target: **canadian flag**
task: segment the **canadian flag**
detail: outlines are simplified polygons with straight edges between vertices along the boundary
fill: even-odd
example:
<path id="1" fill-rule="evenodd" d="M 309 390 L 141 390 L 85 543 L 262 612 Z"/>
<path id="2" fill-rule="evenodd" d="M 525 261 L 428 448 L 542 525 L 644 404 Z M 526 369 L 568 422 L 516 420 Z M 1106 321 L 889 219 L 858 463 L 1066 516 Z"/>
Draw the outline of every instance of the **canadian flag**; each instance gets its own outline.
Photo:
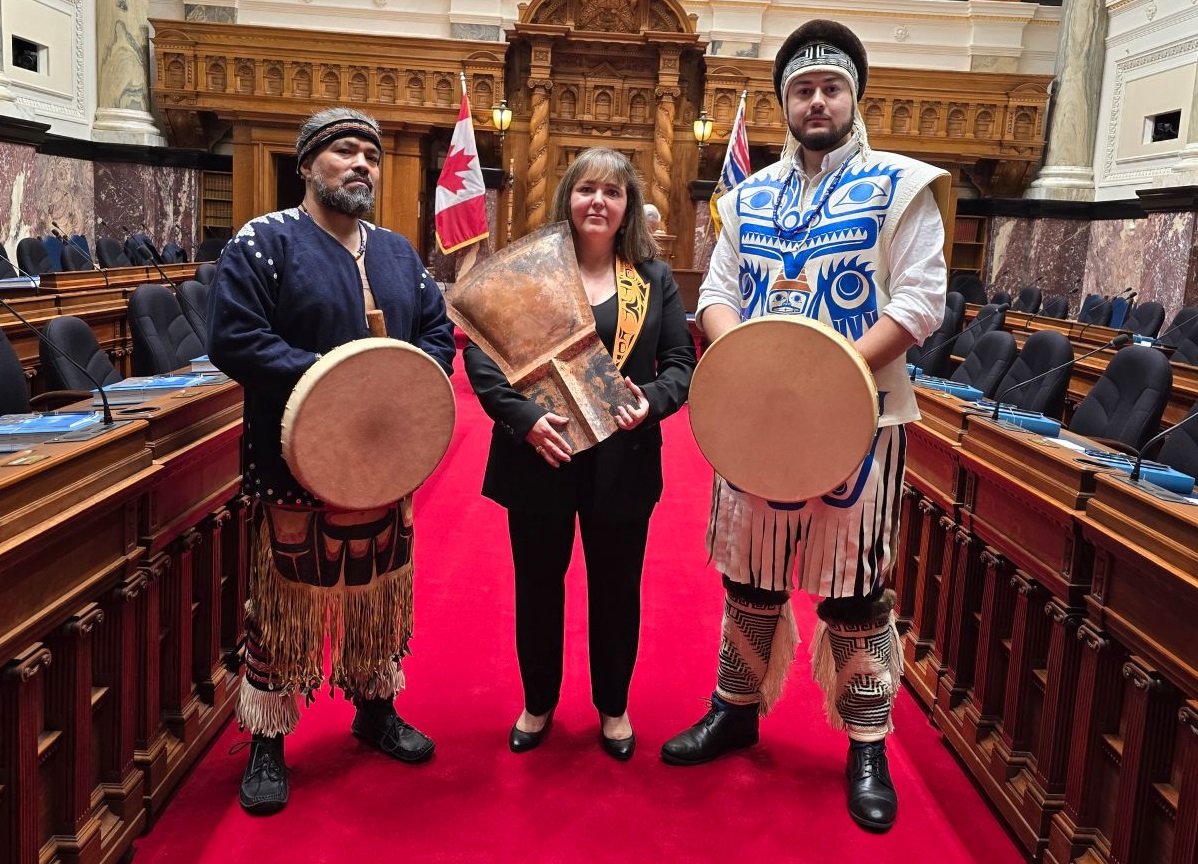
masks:
<path id="1" fill-rule="evenodd" d="M 438 244 L 442 252 L 448 254 L 486 238 L 489 233 L 485 209 L 485 189 L 475 141 L 468 97 L 464 92 L 461 106 L 447 155 L 436 187 L 435 210 L 435 231 Z"/>

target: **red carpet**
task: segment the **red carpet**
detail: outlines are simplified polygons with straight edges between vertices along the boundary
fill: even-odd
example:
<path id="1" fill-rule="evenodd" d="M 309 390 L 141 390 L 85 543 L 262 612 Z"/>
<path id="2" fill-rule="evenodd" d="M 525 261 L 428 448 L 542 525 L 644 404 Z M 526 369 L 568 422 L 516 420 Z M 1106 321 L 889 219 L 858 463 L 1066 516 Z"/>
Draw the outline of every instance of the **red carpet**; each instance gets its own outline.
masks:
<path id="1" fill-rule="evenodd" d="M 424 766 L 404 766 L 370 750 L 349 735 L 352 706 L 323 692 L 287 744 L 292 800 L 282 813 L 265 819 L 246 816 L 237 804 L 237 786 L 248 754 L 227 755 L 230 745 L 247 737 L 231 724 L 191 774 L 150 835 L 138 841 L 137 864 L 394 861 L 403 862 L 718 862 L 738 860 L 777 862 L 1021 862 L 1023 858 L 907 693 L 899 697 L 889 760 L 900 798 L 899 822 L 887 836 L 868 835 L 852 823 L 845 809 L 844 737 L 827 729 L 803 645 L 783 700 L 763 725 L 760 745 L 706 766 L 672 769 L 658 760 L 660 743 L 701 716 L 713 685 L 722 595 L 717 574 L 706 567 L 703 545 L 711 472 L 698 454 L 683 414 L 666 423 L 666 492 L 651 528 L 645 576 L 642 647 L 629 708 L 640 748 L 630 763 L 618 763 L 600 752 L 586 671 L 585 598 L 580 549 L 570 574 L 566 677 L 554 727 L 539 750 L 517 756 L 508 751 L 505 737 L 522 704 L 515 658 L 511 567 L 503 510 L 478 494 L 491 429 L 460 371 L 455 377 L 460 412 L 454 442 L 444 464 L 417 496 L 417 620 L 412 655 L 405 664 L 408 689 L 397 702 L 401 714 L 437 740 L 436 756 Z M 795 596 L 800 632 L 808 639 L 815 621 L 806 596 Z"/>

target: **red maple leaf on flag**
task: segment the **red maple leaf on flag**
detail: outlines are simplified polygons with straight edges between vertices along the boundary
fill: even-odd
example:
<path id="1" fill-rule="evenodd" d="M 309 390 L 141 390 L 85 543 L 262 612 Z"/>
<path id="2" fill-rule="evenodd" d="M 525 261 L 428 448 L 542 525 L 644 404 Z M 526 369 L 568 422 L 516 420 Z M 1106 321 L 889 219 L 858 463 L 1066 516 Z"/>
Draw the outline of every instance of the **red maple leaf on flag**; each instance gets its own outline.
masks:
<path id="1" fill-rule="evenodd" d="M 463 149 L 451 149 L 446 157 L 439 184 L 448 191 L 456 195 L 465 189 L 465 182 L 463 175 L 470 172 L 472 162 L 474 157 Z"/>

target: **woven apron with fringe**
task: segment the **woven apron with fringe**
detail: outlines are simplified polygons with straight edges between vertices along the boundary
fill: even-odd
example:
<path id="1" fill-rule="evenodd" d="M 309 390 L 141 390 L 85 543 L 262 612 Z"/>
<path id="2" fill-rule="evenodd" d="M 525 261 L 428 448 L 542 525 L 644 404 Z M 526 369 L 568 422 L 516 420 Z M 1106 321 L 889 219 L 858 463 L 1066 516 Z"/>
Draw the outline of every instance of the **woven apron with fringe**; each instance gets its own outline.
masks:
<path id="1" fill-rule="evenodd" d="M 412 629 L 412 506 L 410 497 L 390 507 L 361 512 L 326 510 L 298 510 L 259 504 L 255 512 L 257 541 L 246 613 L 246 637 L 242 655 L 247 668 L 237 710 L 240 725 L 262 735 L 292 732 L 298 717 L 295 695 L 311 698 L 324 682 L 324 644 L 327 637 L 331 647 L 330 691 L 340 687 L 348 698 L 391 698 L 404 686 L 399 661 L 407 652 Z"/>

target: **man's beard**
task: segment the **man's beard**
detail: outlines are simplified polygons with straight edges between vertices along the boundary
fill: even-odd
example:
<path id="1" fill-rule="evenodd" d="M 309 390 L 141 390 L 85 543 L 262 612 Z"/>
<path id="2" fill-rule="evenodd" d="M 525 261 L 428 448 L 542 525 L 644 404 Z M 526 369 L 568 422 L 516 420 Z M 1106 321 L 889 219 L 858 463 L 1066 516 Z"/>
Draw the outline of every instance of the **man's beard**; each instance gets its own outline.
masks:
<path id="1" fill-rule="evenodd" d="M 823 152 L 832 149 L 841 143 L 852 132 L 854 118 L 852 114 L 840 127 L 826 127 L 821 129 L 807 130 L 796 133 L 791 130 L 805 150 L 816 152 Z"/>
<path id="2" fill-rule="evenodd" d="M 368 179 L 362 178 L 367 185 L 362 187 L 348 188 L 344 185 L 334 189 L 329 187 L 318 174 L 313 173 L 312 178 L 318 201 L 325 206 L 349 216 L 360 217 L 371 211 L 374 205 L 374 193 Z M 349 179 L 359 179 L 356 174 Z"/>

